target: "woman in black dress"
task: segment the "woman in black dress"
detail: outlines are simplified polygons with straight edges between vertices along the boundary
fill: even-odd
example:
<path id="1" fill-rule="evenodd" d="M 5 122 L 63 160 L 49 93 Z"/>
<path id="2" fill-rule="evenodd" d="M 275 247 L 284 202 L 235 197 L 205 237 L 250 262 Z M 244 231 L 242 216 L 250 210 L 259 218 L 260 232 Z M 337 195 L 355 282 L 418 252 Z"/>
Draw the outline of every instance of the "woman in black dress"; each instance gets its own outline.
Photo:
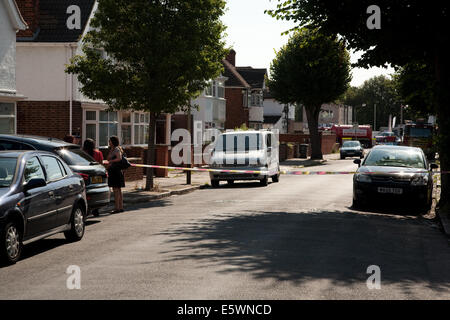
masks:
<path id="1" fill-rule="evenodd" d="M 121 161 L 123 153 L 123 149 L 120 147 L 119 140 L 117 136 L 112 136 L 109 140 L 109 148 L 110 150 L 106 161 L 108 173 L 108 183 L 109 187 L 113 188 L 115 204 L 115 210 L 112 212 L 115 213 L 124 212 L 123 205 L 123 197 L 122 190 L 125 186 L 125 182 L 124 175 L 121 169 L 115 164 Z"/>

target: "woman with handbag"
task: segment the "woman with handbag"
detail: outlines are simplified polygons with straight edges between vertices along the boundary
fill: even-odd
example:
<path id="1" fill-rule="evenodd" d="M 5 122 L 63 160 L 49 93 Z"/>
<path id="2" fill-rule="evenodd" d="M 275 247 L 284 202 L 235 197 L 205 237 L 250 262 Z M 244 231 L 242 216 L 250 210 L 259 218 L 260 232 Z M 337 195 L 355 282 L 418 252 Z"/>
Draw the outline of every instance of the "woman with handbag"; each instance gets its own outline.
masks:
<path id="1" fill-rule="evenodd" d="M 108 183 L 109 187 L 113 188 L 115 204 L 115 210 L 111 213 L 119 213 L 124 211 L 123 206 L 123 197 L 122 190 L 125 186 L 125 181 L 124 176 L 121 165 L 122 159 L 124 155 L 123 149 L 120 147 L 119 140 L 117 136 L 111 136 L 109 140 L 109 148 L 110 150 L 107 159 L 107 161 L 103 162 L 107 165 L 108 175 Z"/>

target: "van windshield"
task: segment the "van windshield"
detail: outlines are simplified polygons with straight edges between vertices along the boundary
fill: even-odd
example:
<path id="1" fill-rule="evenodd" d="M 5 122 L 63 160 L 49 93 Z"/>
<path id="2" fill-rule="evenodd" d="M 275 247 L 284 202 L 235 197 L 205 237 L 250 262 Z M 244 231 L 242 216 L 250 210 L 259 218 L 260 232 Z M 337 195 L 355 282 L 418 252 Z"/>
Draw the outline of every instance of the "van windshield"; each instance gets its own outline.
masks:
<path id="1" fill-rule="evenodd" d="M 261 149 L 263 148 L 262 143 L 263 139 L 261 133 L 255 133 L 251 134 L 225 134 L 220 137 L 217 142 L 215 149 L 217 151 L 221 151 L 226 153 L 229 152 L 243 152 L 263 150 Z"/>

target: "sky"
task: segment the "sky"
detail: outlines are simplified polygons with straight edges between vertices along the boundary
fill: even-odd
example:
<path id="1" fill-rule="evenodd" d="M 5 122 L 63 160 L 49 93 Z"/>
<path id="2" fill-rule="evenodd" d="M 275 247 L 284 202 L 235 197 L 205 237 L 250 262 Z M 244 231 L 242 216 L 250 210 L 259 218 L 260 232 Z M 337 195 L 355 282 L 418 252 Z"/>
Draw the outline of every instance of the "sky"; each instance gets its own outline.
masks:
<path id="1" fill-rule="evenodd" d="M 227 27 L 226 33 L 227 33 L 226 39 L 227 45 L 233 47 L 236 52 L 236 66 L 250 66 L 256 68 L 265 68 L 269 69 L 271 61 L 275 58 L 275 51 L 278 51 L 283 45 L 287 43 L 289 36 L 281 36 L 282 32 L 286 31 L 295 26 L 292 22 L 277 20 L 264 13 L 264 10 L 276 8 L 277 0 L 227 0 L 227 10 L 222 20 Z M 351 86 L 360 86 L 366 80 L 372 77 L 380 75 L 389 75 L 395 71 L 391 68 L 387 69 L 383 68 L 359 69 L 352 70 L 353 78 Z M 351 63 L 356 62 L 361 53 L 351 53 Z"/>

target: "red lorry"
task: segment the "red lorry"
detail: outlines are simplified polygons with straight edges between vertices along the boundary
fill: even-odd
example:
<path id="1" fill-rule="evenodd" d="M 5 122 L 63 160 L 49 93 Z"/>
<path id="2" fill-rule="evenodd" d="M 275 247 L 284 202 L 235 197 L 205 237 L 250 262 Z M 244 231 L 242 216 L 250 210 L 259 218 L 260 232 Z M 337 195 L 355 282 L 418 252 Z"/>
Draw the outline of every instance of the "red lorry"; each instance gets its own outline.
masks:
<path id="1" fill-rule="evenodd" d="M 362 144 L 364 148 L 370 148 L 373 146 L 372 139 L 372 130 L 371 126 L 367 125 L 356 126 L 348 125 L 334 125 L 330 130 L 335 133 L 337 142 L 342 146 L 343 141 L 348 140 L 358 140 Z"/>

